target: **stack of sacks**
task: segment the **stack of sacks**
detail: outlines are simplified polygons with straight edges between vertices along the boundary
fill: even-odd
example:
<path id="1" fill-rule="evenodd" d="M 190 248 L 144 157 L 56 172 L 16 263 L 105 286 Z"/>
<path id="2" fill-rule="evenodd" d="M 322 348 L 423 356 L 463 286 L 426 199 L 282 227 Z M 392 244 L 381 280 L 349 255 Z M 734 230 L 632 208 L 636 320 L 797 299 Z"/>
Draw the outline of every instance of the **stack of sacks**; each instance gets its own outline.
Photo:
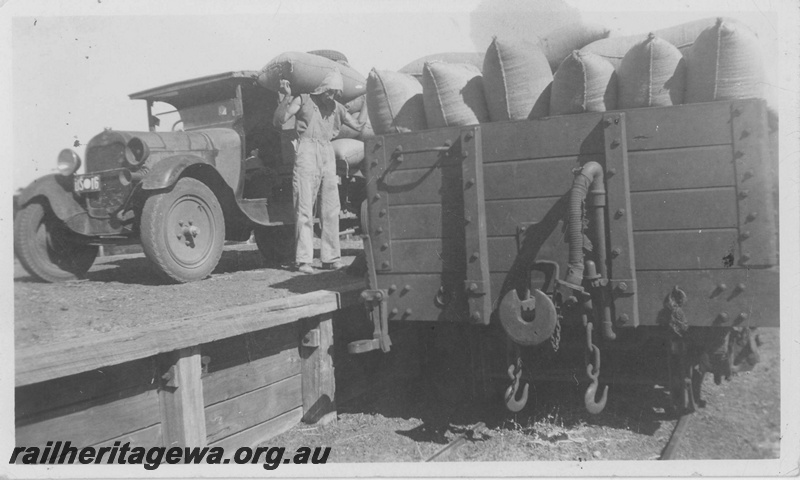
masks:
<path id="1" fill-rule="evenodd" d="M 576 22 L 560 28 L 548 33 L 545 37 L 541 39 L 541 47 L 550 65 L 551 71 L 555 72 L 563 60 L 575 50 L 579 50 L 585 46 L 599 40 L 607 38 L 611 35 L 611 31 L 604 26 L 592 23 Z"/>
<path id="2" fill-rule="evenodd" d="M 465 52 L 446 52 L 436 54 L 428 55 L 417 59 L 411 62 L 400 69 L 398 73 L 404 73 L 413 76 L 421 82 L 423 74 L 424 66 L 426 62 L 439 61 L 449 63 L 461 63 L 473 65 L 479 69 L 482 69 L 484 57 L 483 53 Z"/>
<path id="3" fill-rule="evenodd" d="M 561 63 L 555 74 L 552 86 L 550 106 L 550 115 L 559 115 L 589 112 L 600 112 L 617 109 L 617 76 L 613 66 L 603 58 L 598 55 L 575 51 Z"/>
<path id="4" fill-rule="evenodd" d="M 548 61 L 539 46 L 524 42 L 513 43 L 499 40 L 495 37 L 490 45 L 484 58 L 483 69 L 483 90 L 491 121 L 517 120 L 531 118 L 540 118 L 548 115 L 549 107 L 549 98 L 546 91 L 551 83 L 553 78 Z"/>
<path id="5" fill-rule="evenodd" d="M 484 95 L 481 72 L 476 66 L 468 64 L 453 64 L 437 61 L 425 62 L 422 79 L 423 93 L 423 102 L 426 115 L 427 124 L 429 128 L 472 125 L 489 121 L 489 114 Z"/>
<path id="6" fill-rule="evenodd" d="M 260 85 L 272 91 L 278 91 L 281 80 L 285 79 L 290 81 L 293 94 L 309 93 L 318 87 L 328 73 L 332 71 L 339 71 L 343 79 L 342 102 L 348 102 L 364 94 L 366 80 L 357 72 L 348 66 L 318 55 L 300 52 L 286 52 L 270 60 L 260 72 L 257 80 Z"/>
<path id="7" fill-rule="evenodd" d="M 681 53 L 676 46 L 661 39 L 650 33 L 645 40 L 633 46 L 622 59 L 618 72 L 618 109 L 634 108 L 678 105 L 683 103 L 686 71 L 685 65 Z"/>
<path id="8" fill-rule="evenodd" d="M 423 99 L 423 88 L 420 82 L 409 74 L 374 69 L 368 74 L 367 85 L 366 103 L 369 119 L 375 131 L 378 135 L 397 133 L 404 133 L 427 129 Z"/>
<path id="9" fill-rule="evenodd" d="M 715 23 L 716 18 L 705 18 L 683 24 L 654 31 L 655 36 L 668 42 L 675 46 L 685 55 L 700 33 Z M 641 41 L 641 35 L 611 37 L 593 42 L 581 49 L 584 52 L 589 52 L 597 54 L 609 61 L 614 67 L 618 68 L 625 54 L 635 45 Z M 733 23 L 732 19 L 723 19 L 728 23 Z"/>
<path id="10" fill-rule="evenodd" d="M 753 32 L 743 26 L 731 23 L 719 18 L 715 25 L 704 30 L 698 37 L 685 55 L 687 71 L 685 98 L 686 103 L 708 102 L 718 100 L 727 100 L 739 98 L 763 97 L 765 80 L 761 49 L 758 40 Z"/>

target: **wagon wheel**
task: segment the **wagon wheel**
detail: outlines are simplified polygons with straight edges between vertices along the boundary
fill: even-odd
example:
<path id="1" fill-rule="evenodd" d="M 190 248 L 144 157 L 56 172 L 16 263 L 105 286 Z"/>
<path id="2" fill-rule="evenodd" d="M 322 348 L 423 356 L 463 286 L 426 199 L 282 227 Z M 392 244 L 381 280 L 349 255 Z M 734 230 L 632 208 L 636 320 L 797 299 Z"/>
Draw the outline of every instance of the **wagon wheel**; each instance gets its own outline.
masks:
<path id="1" fill-rule="evenodd" d="M 255 241 L 262 256 L 267 262 L 278 263 L 287 262 L 293 260 L 295 255 L 295 229 L 294 225 L 284 225 L 280 226 L 266 227 L 260 226 L 255 228 L 254 233 Z"/>
<path id="2" fill-rule="evenodd" d="M 185 177 L 178 180 L 172 189 L 151 195 L 146 201 L 143 209 L 140 226 L 142 246 L 147 257 L 165 274 L 172 280 L 181 283 L 199 280 L 208 276 L 216 266 L 221 256 L 224 243 L 225 223 L 221 207 L 215 195 L 205 184 L 193 178 Z"/>
<path id="3" fill-rule="evenodd" d="M 22 208 L 16 216 L 14 224 L 14 246 L 16 255 L 25 270 L 37 279 L 47 282 L 59 282 L 83 278 L 91 267 L 98 253 L 98 246 L 83 243 L 81 237 L 73 232 L 42 203 L 34 201 Z"/>

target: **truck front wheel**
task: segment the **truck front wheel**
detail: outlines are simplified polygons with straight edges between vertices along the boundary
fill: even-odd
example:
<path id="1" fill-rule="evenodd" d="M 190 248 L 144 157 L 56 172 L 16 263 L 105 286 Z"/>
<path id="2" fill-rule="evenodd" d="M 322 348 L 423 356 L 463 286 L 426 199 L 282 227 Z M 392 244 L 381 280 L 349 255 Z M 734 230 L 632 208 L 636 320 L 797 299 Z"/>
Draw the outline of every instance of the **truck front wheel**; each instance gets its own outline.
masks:
<path id="1" fill-rule="evenodd" d="M 172 189 L 151 195 L 146 201 L 142 212 L 140 230 L 143 249 L 147 257 L 165 274 L 174 281 L 184 283 L 203 279 L 211 273 L 219 261 L 223 249 L 225 228 L 223 212 L 215 195 L 205 184 L 193 178 L 185 177 L 178 180 Z"/>
<path id="2" fill-rule="evenodd" d="M 44 204 L 34 201 L 21 209 L 16 216 L 14 226 L 14 246 L 16 255 L 26 271 L 36 278 L 46 282 L 60 282 L 83 278 L 91 267 L 98 253 L 98 246 L 82 243 L 80 237 L 63 224 Z"/>

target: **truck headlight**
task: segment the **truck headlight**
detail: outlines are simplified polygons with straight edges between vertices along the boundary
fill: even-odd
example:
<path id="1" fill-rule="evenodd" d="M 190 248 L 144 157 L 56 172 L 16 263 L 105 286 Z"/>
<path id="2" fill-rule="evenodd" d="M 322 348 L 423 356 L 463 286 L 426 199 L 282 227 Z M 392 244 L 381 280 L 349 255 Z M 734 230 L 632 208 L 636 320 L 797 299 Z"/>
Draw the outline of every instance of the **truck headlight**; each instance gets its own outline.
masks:
<path id="1" fill-rule="evenodd" d="M 57 168 L 60 174 L 64 176 L 69 176 L 75 173 L 81 165 L 81 160 L 78 154 L 70 149 L 64 149 L 59 154 L 57 160 Z"/>
<path id="2" fill-rule="evenodd" d="M 131 169 L 136 169 L 140 167 L 149 156 L 149 146 L 138 137 L 133 137 L 127 142 L 125 152 L 125 159 Z"/>

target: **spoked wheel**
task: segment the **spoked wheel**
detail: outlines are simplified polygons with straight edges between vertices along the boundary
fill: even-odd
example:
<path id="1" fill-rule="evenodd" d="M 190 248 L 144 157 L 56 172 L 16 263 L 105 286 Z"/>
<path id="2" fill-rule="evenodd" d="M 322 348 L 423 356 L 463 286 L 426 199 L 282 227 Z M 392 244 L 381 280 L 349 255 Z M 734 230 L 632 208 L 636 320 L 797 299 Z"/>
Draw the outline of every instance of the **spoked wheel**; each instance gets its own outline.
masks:
<path id="1" fill-rule="evenodd" d="M 171 190 L 152 195 L 146 201 L 143 209 L 140 228 L 142 245 L 146 256 L 165 274 L 172 280 L 182 283 L 200 280 L 208 276 L 218 264 L 224 245 L 225 224 L 222 209 L 215 195 L 205 184 L 193 178 L 185 177 L 180 179 Z"/>
<path id="2" fill-rule="evenodd" d="M 60 282 L 84 278 L 98 254 L 98 246 L 86 244 L 81 236 L 73 232 L 65 225 L 42 203 L 31 202 L 18 212 L 14 226 L 14 241 L 15 253 L 26 271 L 36 278 L 46 282 Z"/>
<path id="3" fill-rule="evenodd" d="M 292 261 L 295 256 L 295 229 L 294 225 L 281 225 L 283 226 L 265 227 L 256 227 L 254 231 L 254 235 L 256 243 L 261 254 L 267 262 L 278 263 Z"/>

